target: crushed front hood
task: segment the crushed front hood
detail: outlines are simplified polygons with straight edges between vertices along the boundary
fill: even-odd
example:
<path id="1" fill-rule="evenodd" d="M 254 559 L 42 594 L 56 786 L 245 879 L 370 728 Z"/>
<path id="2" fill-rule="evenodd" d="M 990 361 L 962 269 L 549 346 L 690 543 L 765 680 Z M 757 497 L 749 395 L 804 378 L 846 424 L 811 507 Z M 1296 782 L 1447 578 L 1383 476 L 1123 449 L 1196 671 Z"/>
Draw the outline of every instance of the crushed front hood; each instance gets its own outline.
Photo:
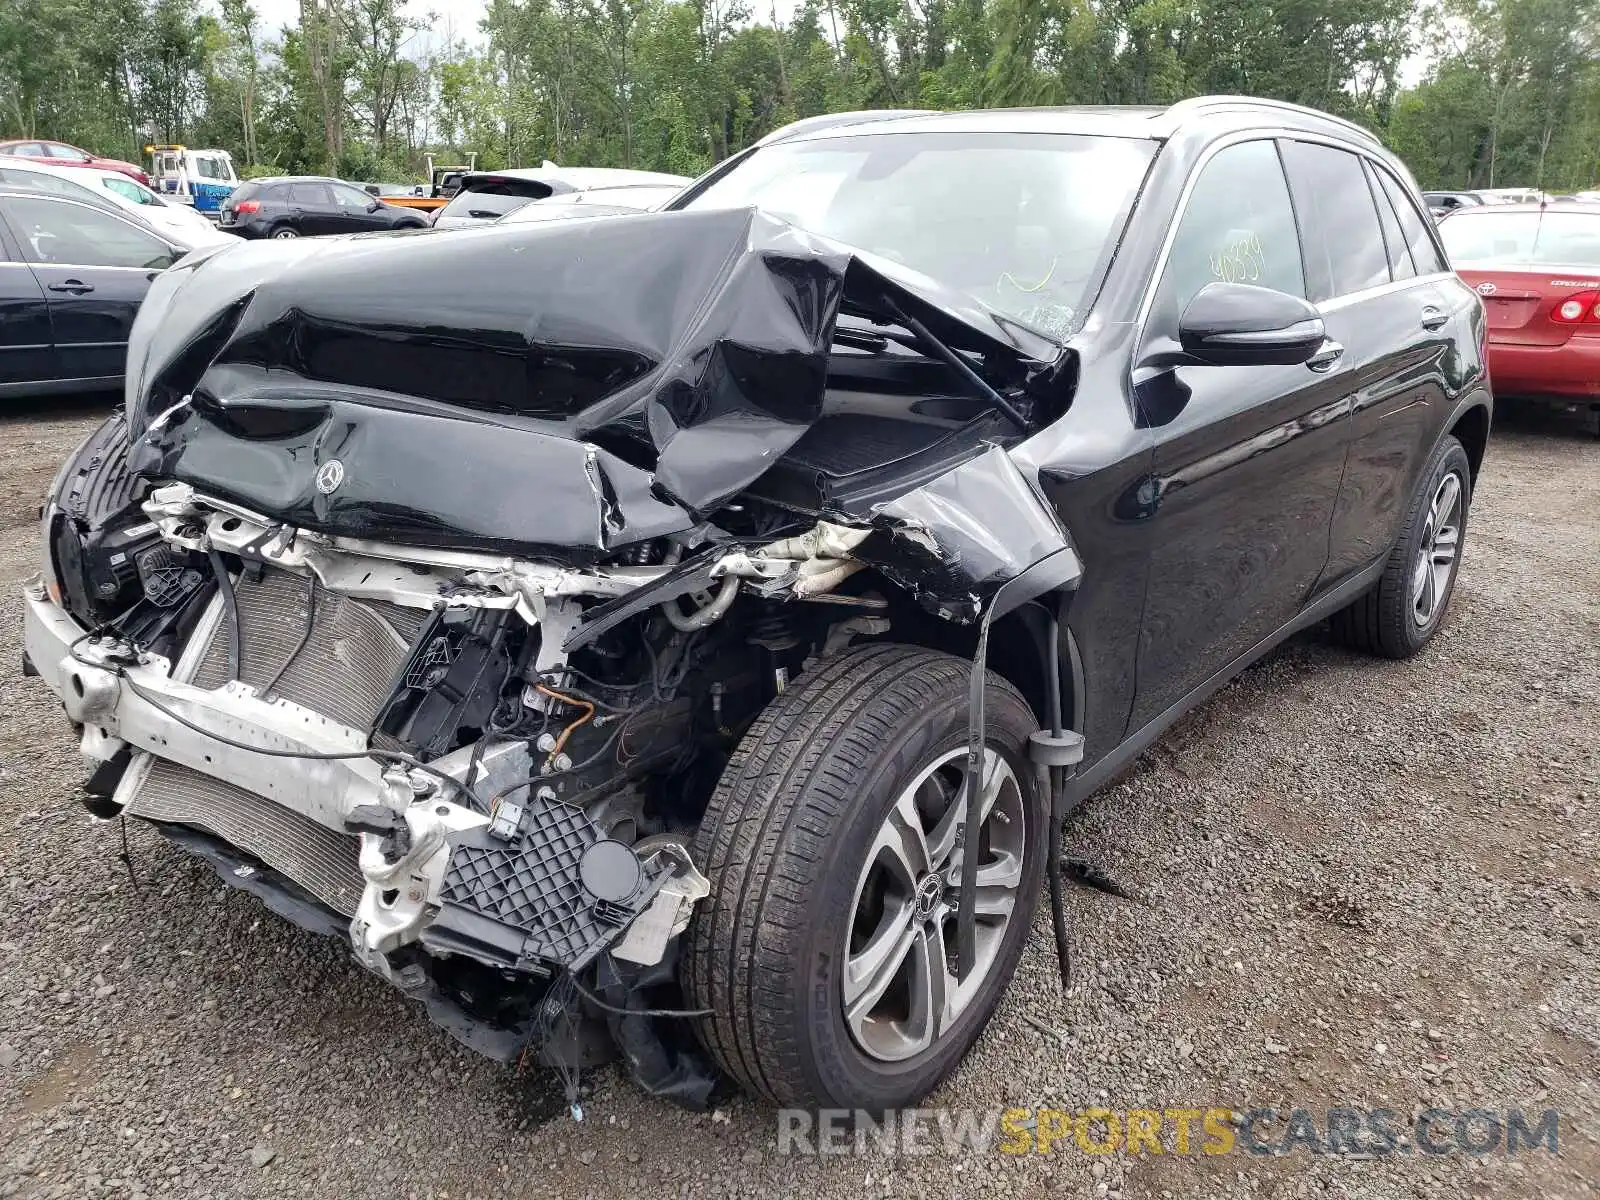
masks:
<path id="1" fill-rule="evenodd" d="M 835 322 L 840 311 L 913 314 L 954 345 L 1029 363 L 1053 358 L 1054 345 L 906 276 L 753 210 L 645 214 L 625 219 L 495 227 L 456 233 L 247 244 L 187 260 L 156 283 L 130 343 L 128 399 L 135 430 L 146 430 L 135 466 L 301 526 L 331 534 L 483 546 L 604 552 L 690 526 L 761 476 L 821 416 Z"/>

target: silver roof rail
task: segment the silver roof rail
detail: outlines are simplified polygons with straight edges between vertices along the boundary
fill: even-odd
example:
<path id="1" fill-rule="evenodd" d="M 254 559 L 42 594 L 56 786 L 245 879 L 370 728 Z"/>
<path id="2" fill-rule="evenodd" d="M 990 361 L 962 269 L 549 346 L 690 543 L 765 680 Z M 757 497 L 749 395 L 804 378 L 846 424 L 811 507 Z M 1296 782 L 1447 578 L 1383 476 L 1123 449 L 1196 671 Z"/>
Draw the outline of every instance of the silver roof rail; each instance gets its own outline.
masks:
<path id="1" fill-rule="evenodd" d="M 1177 102 L 1166 109 L 1164 115 L 1175 120 L 1190 116 L 1197 116 L 1209 111 L 1243 110 L 1263 108 L 1283 112 L 1288 112 L 1336 125 L 1375 144 L 1381 145 L 1380 139 L 1370 130 L 1351 120 L 1310 107 L 1289 102 L 1265 98 L 1234 95 L 1196 97 Z"/>
<path id="2" fill-rule="evenodd" d="M 755 146 L 762 146 L 803 134 L 851 125 L 933 114 L 939 110 L 909 109 L 876 109 L 826 114 L 800 119 L 772 131 L 757 141 Z"/>

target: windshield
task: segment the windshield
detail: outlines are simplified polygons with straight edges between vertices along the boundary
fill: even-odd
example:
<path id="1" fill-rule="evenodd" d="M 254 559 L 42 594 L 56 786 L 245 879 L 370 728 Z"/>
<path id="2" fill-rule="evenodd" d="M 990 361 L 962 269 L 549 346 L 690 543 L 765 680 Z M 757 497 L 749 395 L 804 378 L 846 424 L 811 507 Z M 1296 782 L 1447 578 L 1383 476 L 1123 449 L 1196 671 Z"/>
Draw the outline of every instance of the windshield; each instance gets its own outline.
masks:
<path id="1" fill-rule="evenodd" d="M 824 138 L 761 148 L 683 206 L 692 209 L 755 206 L 803 228 L 904 265 L 943 284 L 966 291 L 996 311 L 1058 338 L 1078 330 L 1086 316 L 1156 146 L 1150 141 L 1103 136 L 993 133 L 901 133 Z"/>
<path id="2" fill-rule="evenodd" d="M 1530 209 L 1516 212 L 1476 212 L 1459 214 L 1440 223 L 1439 230 L 1453 265 L 1483 265 L 1506 264 L 1600 266 L 1600 213 Z"/>

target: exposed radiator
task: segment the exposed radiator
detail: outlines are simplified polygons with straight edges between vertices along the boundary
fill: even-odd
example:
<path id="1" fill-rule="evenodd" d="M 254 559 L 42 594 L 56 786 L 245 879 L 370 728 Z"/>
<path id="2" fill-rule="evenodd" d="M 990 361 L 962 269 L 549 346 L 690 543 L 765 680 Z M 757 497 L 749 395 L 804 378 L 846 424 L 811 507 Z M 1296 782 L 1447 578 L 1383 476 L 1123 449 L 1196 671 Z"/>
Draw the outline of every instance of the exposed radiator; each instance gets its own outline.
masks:
<path id="1" fill-rule="evenodd" d="M 369 729 L 427 613 L 378 601 L 356 600 L 327 591 L 287 572 L 269 570 L 256 581 L 241 578 L 234 583 L 241 630 L 241 681 L 361 730 Z M 194 770 L 140 753 L 129 773 L 149 769 L 126 803 L 129 815 L 197 828 L 218 837 L 293 880 L 334 911 L 353 917 L 363 889 L 357 838 L 331 830 L 287 808 Z M 216 623 L 190 682 L 211 690 L 227 682 L 230 632 L 225 616 Z M 307 634 L 308 604 L 314 618 Z"/>
<path id="2" fill-rule="evenodd" d="M 378 601 L 352 599 L 326 590 L 288 572 L 268 570 L 257 582 L 241 578 L 234 583 L 241 630 L 241 681 L 308 708 L 361 730 L 369 729 L 390 691 L 392 682 L 428 612 Z M 227 682 L 230 632 L 225 617 L 217 626 L 192 682 L 199 687 L 211 690 Z M 306 631 L 308 603 L 314 605 L 314 619 L 303 649 L 295 651 Z"/>
<path id="3" fill-rule="evenodd" d="M 300 885 L 328 907 L 347 917 L 354 915 L 365 884 L 358 865 L 359 839 L 353 836 L 337 833 L 287 808 L 167 760 L 152 759 L 148 774 L 127 808 L 127 813 L 153 821 L 174 823 L 201 829 L 248 853 Z"/>

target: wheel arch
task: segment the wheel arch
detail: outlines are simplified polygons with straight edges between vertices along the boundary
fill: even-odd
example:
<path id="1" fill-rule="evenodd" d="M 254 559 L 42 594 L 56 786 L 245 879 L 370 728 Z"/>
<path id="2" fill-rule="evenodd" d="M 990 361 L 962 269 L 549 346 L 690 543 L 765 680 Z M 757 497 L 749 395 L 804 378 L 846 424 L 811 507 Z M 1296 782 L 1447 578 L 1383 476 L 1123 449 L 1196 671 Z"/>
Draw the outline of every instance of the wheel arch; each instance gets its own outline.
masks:
<path id="1" fill-rule="evenodd" d="M 1086 689 L 1082 656 L 1066 615 L 1074 591 L 1066 588 L 1039 596 L 995 619 L 989 631 L 987 666 L 1018 689 L 1042 725 L 1049 715 L 1049 617 L 1054 611 L 1061 625 L 1060 669 L 1061 709 L 1066 728 L 1083 731 Z M 890 609 L 891 630 L 886 639 L 972 660 L 977 652 L 979 624 L 957 626 L 930 616 L 907 595 Z"/>
<path id="2" fill-rule="evenodd" d="M 1461 442 L 1469 459 L 1472 483 L 1476 483 L 1486 452 L 1491 423 L 1491 415 L 1487 397 L 1477 396 L 1455 415 L 1447 431 Z"/>

